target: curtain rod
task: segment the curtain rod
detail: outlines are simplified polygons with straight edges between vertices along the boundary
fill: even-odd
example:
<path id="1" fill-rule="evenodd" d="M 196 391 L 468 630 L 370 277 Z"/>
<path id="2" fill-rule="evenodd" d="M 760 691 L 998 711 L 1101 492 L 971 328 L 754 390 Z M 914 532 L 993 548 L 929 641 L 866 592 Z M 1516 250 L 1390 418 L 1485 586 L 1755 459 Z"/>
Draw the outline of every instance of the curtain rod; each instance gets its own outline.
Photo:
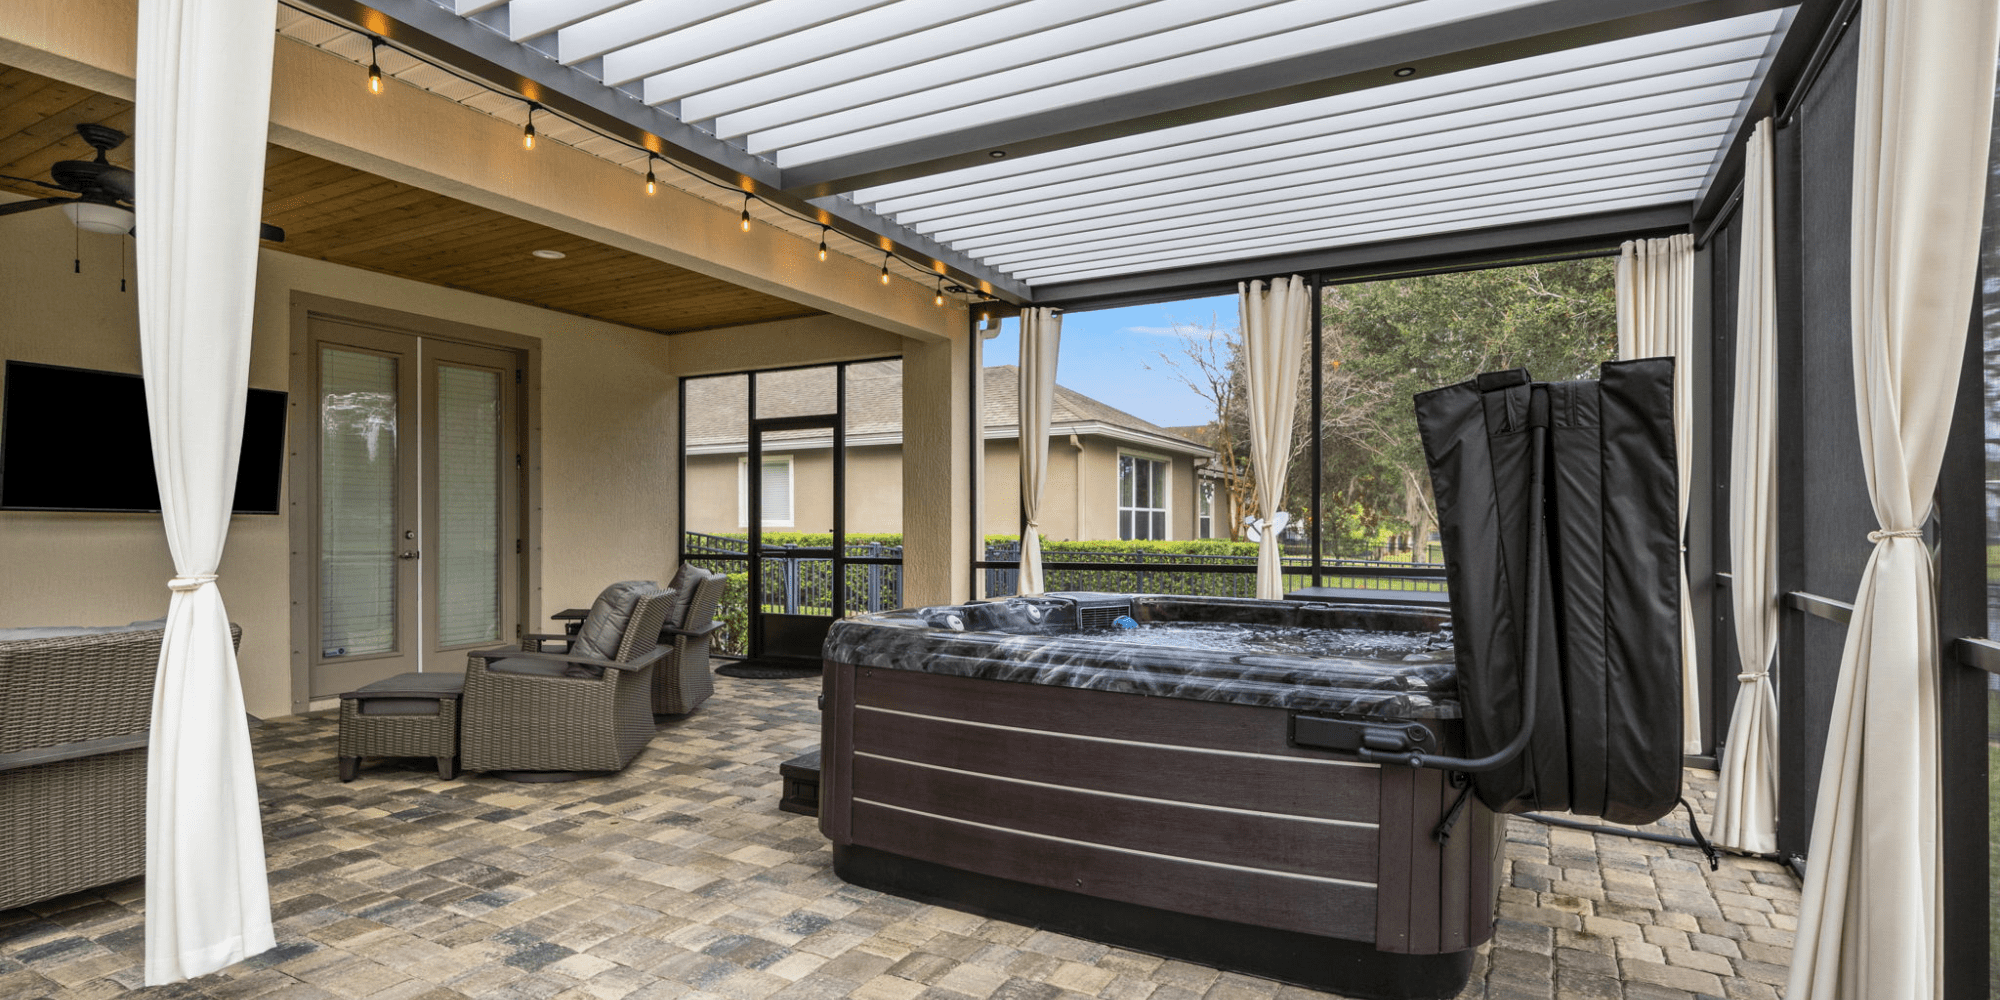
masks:
<path id="1" fill-rule="evenodd" d="M 1716 209 L 1716 217 L 1708 221 L 1708 225 L 1694 241 L 1694 248 L 1702 251 L 1716 236 L 1716 232 L 1727 224 L 1744 202 L 1744 183 L 1741 178 L 1736 178 L 1736 186 L 1722 202 L 1722 208 Z"/>
<path id="2" fill-rule="evenodd" d="M 1805 97 L 1810 91 L 1846 30 L 1851 24 L 1860 4 L 1860 0 L 1844 0 L 1835 17 L 1836 26 L 1823 34 L 1801 74 L 1797 83 L 1774 118 L 1775 124 L 1780 127 L 1789 126 Z"/>

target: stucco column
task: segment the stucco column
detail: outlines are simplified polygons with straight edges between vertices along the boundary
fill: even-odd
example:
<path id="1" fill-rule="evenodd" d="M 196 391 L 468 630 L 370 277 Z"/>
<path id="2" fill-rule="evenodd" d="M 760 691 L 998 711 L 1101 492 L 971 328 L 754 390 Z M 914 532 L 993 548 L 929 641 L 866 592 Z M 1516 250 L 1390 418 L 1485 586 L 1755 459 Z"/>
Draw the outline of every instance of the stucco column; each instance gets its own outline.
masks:
<path id="1" fill-rule="evenodd" d="M 907 607 L 959 603 L 969 599 L 974 513 L 970 486 L 974 453 L 970 437 L 971 375 L 978 344 L 962 320 L 949 342 L 904 341 L 903 452 L 904 601 Z"/>

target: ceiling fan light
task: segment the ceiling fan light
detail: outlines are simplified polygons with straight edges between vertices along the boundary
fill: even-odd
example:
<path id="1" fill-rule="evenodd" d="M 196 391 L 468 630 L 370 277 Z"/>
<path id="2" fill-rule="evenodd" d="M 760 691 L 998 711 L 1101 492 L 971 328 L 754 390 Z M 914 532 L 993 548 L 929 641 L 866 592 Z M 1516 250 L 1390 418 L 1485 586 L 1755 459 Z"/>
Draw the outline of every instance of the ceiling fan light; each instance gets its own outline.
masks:
<path id="1" fill-rule="evenodd" d="M 60 209 L 79 229 L 99 234 L 121 234 L 132 230 L 135 220 L 134 213 L 121 207 L 79 200 L 63 204 Z"/>

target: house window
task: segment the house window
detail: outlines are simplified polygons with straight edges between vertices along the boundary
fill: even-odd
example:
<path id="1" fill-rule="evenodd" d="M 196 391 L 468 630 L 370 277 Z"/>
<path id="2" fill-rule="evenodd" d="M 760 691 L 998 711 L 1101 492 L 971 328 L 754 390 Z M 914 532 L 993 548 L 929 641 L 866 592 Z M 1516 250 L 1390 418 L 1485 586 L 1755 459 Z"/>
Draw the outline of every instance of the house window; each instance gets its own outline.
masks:
<path id="1" fill-rule="evenodd" d="M 762 458 L 762 481 L 763 527 L 793 527 L 793 463 L 790 455 Z M 748 506 L 749 494 L 747 474 L 748 459 L 739 459 L 738 492 L 738 526 L 747 526 L 749 522 Z"/>
<path id="2" fill-rule="evenodd" d="M 1167 538 L 1167 485 L 1168 465 L 1167 461 L 1128 454 L 1119 454 L 1119 527 L 1121 540 L 1159 540 Z"/>
<path id="3" fill-rule="evenodd" d="M 1213 513 L 1215 486 L 1213 482 L 1202 482 L 1198 490 L 1197 537 L 1204 539 L 1213 538 Z"/>

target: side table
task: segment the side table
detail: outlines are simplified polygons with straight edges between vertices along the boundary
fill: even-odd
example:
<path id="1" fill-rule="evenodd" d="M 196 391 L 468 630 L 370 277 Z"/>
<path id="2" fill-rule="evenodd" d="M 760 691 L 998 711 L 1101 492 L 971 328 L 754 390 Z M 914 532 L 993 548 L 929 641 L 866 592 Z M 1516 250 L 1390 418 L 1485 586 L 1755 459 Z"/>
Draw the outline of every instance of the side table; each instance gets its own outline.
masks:
<path id="1" fill-rule="evenodd" d="M 463 688 L 464 674 L 452 672 L 402 673 L 341 695 L 339 743 L 338 748 L 340 781 L 353 781 L 364 757 L 435 757 L 440 778 L 449 780 L 455 777 L 459 743 L 458 708 Z"/>

